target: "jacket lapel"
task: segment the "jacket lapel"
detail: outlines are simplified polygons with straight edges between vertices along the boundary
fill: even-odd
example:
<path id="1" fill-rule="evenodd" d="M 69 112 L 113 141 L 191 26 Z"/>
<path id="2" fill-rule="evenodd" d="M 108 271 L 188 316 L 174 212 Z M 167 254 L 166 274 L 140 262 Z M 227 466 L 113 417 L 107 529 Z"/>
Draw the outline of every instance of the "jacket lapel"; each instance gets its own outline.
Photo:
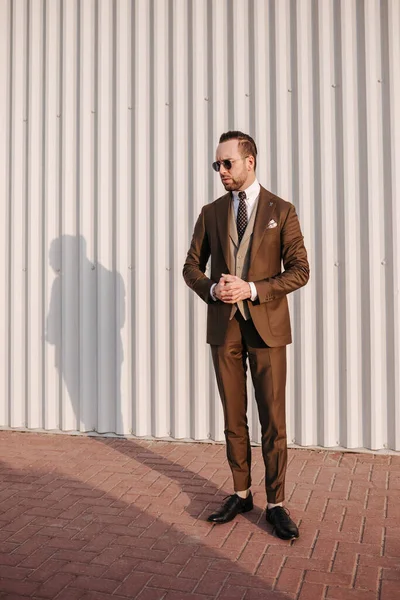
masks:
<path id="1" fill-rule="evenodd" d="M 229 240 L 230 216 L 231 195 L 229 192 L 218 201 L 215 206 L 216 214 L 217 227 L 220 241 L 225 262 L 229 270 L 230 261 Z"/>
<path id="2" fill-rule="evenodd" d="M 276 203 L 275 196 L 261 186 L 257 211 L 255 219 L 253 234 L 253 238 L 250 257 L 250 267 L 252 263 L 261 243 L 269 222 L 272 216 Z"/>

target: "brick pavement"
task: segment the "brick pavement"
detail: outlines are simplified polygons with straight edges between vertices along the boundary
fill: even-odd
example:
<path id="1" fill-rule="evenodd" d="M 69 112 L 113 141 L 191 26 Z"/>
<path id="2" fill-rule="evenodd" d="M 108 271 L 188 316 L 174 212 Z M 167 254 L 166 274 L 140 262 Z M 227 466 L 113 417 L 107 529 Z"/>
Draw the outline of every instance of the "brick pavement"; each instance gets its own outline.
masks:
<path id="1" fill-rule="evenodd" d="M 287 482 L 287 504 L 301 531 L 300 540 L 287 542 L 276 538 L 265 520 L 262 458 L 259 448 L 253 448 L 253 487 L 255 510 L 224 526 L 210 525 L 205 518 L 231 491 L 229 470 L 226 463 L 224 446 L 213 444 L 189 444 L 0 431 L 0 598 L 16 599 L 95 600 L 210 600 L 216 598 L 220 600 L 399 600 L 400 593 L 400 456 L 377 455 L 290 449 Z"/>

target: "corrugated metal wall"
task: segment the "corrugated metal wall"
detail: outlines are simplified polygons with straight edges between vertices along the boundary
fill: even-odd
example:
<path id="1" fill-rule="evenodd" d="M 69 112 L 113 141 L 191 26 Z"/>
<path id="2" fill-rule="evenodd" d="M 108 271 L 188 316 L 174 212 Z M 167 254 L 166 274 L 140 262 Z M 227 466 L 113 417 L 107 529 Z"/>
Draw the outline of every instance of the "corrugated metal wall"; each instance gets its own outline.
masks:
<path id="1" fill-rule="evenodd" d="M 254 134 L 259 147 L 258 178 L 266 187 L 297 205 L 313 271 L 309 285 L 290 298 L 295 342 L 289 349 L 288 407 L 289 442 L 310 445 L 400 449 L 400 0 L 0 0 L 0 221 L 2 250 L 0 254 L 0 424 L 7 427 L 88 431 L 223 440 L 222 415 L 205 338 L 206 306 L 185 287 L 181 273 L 194 222 L 202 205 L 221 195 L 222 189 L 210 166 L 220 132 L 236 127 Z M 259 441 L 257 414 L 252 404 L 250 414 L 253 440 Z"/>

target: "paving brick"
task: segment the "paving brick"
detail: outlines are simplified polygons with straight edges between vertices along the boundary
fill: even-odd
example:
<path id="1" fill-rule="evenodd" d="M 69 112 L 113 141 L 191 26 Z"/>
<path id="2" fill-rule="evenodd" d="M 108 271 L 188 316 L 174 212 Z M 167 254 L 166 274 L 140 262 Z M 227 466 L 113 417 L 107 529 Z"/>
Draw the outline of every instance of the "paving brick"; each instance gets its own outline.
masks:
<path id="1" fill-rule="evenodd" d="M 80 600 L 126 600 L 126 597 L 114 594 L 104 593 L 102 593 L 98 591 L 85 591 L 82 596 Z M 135 598 L 136 600 L 136 595 Z"/>
<path id="2" fill-rule="evenodd" d="M 182 570 L 178 566 L 179 573 L 179 577 L 185 577 L 191 579 L 196 579 L 198 580 L 205 575 L 206 572 L 209 568 L 212 561 L 206 558 L 194 557 L 192 559 L 191 557 Z"/>
<path id="3" fill-rule="evenodd" d="M 23 596 L 32 596 L 39 586 L 39 584 L 35 582 L 31 582 L 21 581 L 13 579 L 4 578 L 0 578 L 0 592 L 4 592 L 12 594 L 19 594 Z"/>
<path id="4" fill-rule="evenodd" d="M 50 558 L 33 571 L 29 577 L 29 579 L 33 581 L 44 582 L 48 580 L 52 576 L 60 571 L 67 563 L 66 561 L 58 560 Z"/>
<path id="5" fill-rule="evenodd" d="M 123 554 L 126 549 L 124 546 L 113 545 L 111 548 L 107 548 L 103 550 L 99 553 L 91 552 L 87 552 L 76 553 L 77 559 L 81 562 L 86 562 L 81 559 L 82 553 L 86 554 L 92 557 L 88 562 L 93 562 L 94 564 L 98 564 L 102 565 L 109 566 L 117 559 Z"/>
<path id="6" fill-rule="evenodd" d="M 340 587 L 328 587 L 325 598 L 328 600 L 376 600 L 377 596 L 377 592 L 375 591 L 358 590 L 352 589 L 347 589 Z M 381 596 L 381 600 L 387 600 L 385 596 Z"/>
<path id="7" fill-rule="evenodd" d="M 131 573 L 124 581 L 115 591 L 115 593 L 121 596 L 126 596 L 130 598 L 135 597 L 151 579 L 153 575 L 145 573 Z"/>
<path id="8" fill-rule="evenodd" d="M 181 569 L 181 566 L 169 563 L 164 563 L 157 561 L 139 561 L 135 568 L 135 572 L 146 572 L 156 574 L 160 574 L 173 577 L 177 575 Z"/>
<path id="9" fill-rule="evenodd" d="M 387 580 L 382 580 L 381 587 L 381 592 L 380 596 L 381 600 L 398 600 L 400 596 L 400 581 L 396 580 L 391 580 L 385 579 Z"/>
<path id="10" fill-rule="evenodd" d="M 301 586 L 299 595 L 297 600 L 325 600 L 325 595 L 326 585 L 317 583 L 312 583 L 304 581 Z M 344 600 L 344 598 L 341 599 Z"/>
<path id="11" fill-rule="evenodd" d="M 173 577 L 162 575 L 154 575 L 149 583 L 149 587 L 154 587 L 161 588 L 167 590 L 172 590 L 189 592 L 193 591 L 193 590 L 197 583 L 197 581 L 195 580 L 184 578 Z"/>
<path id="12" fill-rule="evenodd" d="M 83 563 L 75 562 L 69 562 L 62 567 L 59 571 L 70 573 L 77 575 L 86 575 L 90 577 L 100 577 L 104 575 L 105 567 L 101 565 Z"/>
<path id="13" fill-rule="evenodd" d="M 136 599 L 137 600 L 163 600 L 165 597 L 165 593 L 163 590 L 159 590 L 155 588 L 145 588 L 135 597 Z"/>
<path id="14" fill-rule="evenodd" d="M 185 545 L 179 544 L 170 551 L 169 555 L 165 558 L 165 562 L 168 562 L 183 565 L 187 563 L 190 558 L 196 551 L 196 547 Z"/>
<path id="15" fill-rule="evenodd" d="M 361 566 L 359 565 L 357 569 L 355 581 L 354 586 L 356 588 L 360 588 L 364 590 L 372 590 L 376 591 L 379 587 L 379 583 L 381 574 L 381 570 L 379 567 L 365 566 Z"/>
<path id="16" fill-rule="evenodd" d="M 242 586 L 228 585 L 224 585 L 219 595 L 218 596 L 218 600 L 242 600 L 244 597 L 248 588 Z"/>
<path id="17" fill-rule="evenodd" d="M 287 592 L 296 594 L 297 593 L 303 578 L 304 571 L 301 569 L 296 569 L 290 568 L 285 565 L 282 569 L 275 587 L 277 591 Z"/>
<path id="18" fill-rule="evenodd" d="M 148 560 L 162 562 L 168 557 L 168 551 L 157 550 L 153 548 L 146 548 L 133 546 L 129 546 L 124 549 L 123 553 L 124 557 L 137 558 L 143 560 Z"/>
<path id="19" fill-rule="evenodd" d="M 206 594 L 211 595 L 215 597 L 224 584 L 227 577 L 226 573 L 213 571 L 207 571 L 194 589 L 194 592 L 201 594 Z"/>
<path id="20" fill-rule="evenodd" d="M 113 593 L 120 583 L 112 579 L 107 579 L 104 577 L 77 576 L 73 582 L 73 587 L 75 587 L 93 592 L 93 591 Z"/>
<path id="21" fill-rule="evenodd" d="M 0 565 L 6 565 L 15 566 L 19 564 L 21 565 L 19 566 L 29 566 L 21 564 L 25 557 L 24 555 L 16 554 L 17 553 L 11 554 L 1 552 L 0 555 Z"/>
<path id="22" fill-rule="evenodd" d="M 331 570 L 335 573 L 341 573 L 352 574 L 356 568 L 357 560 L 358 555 L 354 552 L 348 552 L 342 551 L 340 547 L 336 554 L 333 561 Z"/>
<path id="23" fill-rule="evenodd" d="M 274 590 L 263 588 L 265 589 L 250 588 L 245 592 L 244 600 L 294 600 L 295 595 L 287 593 L 281 593 Z"/>
<path id="24" fill-rule="evenodd" d="M 322 583 L 327 585 L 350 586 L 352 577 L 350 575 L 342 573 L 331 573 L 312 571 L 306 571 L 305 576 L 305 581 L 317 583 Z"/>
<path id="25" fill-rule="evenodd" d="M 81 600 L 81 599 L 85 593 L 84 590 L 76 589 L 69 587 L 65 588 L 58 594 L 53 598 L 56 600 Z"/>
<path id="26" fill-rule="evenodd" d="M 227 582 L 230 585 L 238 586 L 242 586 L 250 588 L 254 588 L 271 589 L 276 579 L 272 577 L 270 578 L 266 577 L 254 576 L 246 573 L 236 572 L 229 575 Z"/>
<path id="27" fill-rule="evenodd" d="M 265 577 L 276 578 L 278 575 L 283 563 L 285 559 L 279 555 L 273 555 L 269 554 L 262 557 L 255 574 Z M 286 561 L 284 566 L 289 566 Z"/>
<path id="28" fill-rule="evenodd" d="M 174 591 L 170 591 L 165 595 L 164 600 L 212 600 L 214 599 L 210 596 L 206 595 L 200 595 L 193 593 L 187 593 Z"/>
<path id="29" fill-rule="evenodd" d="M 52 599 L 56 597 L 58 593 L 62 590 L 68 585 L 74 581 L 74 577 L 72 574 L 64 573 L 57 573 L 49 578 L 43 583 L 39 586 L 34 595 L 43 598 L 47 598 Z"/>
<path id="30" fill-rule="evenodd" d="M 212 561 L 208 561 L 210 562 L 209 567 L 210 571 L 218 571 L 226 573 L 236 573 L 242 570 L 236 561 L 233 560 L 216 558 Z M 210 552 L 210 558 L 212 556 Z M 215 551 L 214 554 L 215 557 Z"/>
<path id="31" fill-rule="evenodd" d="M 307 558 L 292 556 L 288 556 L 285 562 L 285 567 L 293 569 L 297 569 L 319 571 L 328 571 L 331 563 L 330 559 L 321 559 Z"/>

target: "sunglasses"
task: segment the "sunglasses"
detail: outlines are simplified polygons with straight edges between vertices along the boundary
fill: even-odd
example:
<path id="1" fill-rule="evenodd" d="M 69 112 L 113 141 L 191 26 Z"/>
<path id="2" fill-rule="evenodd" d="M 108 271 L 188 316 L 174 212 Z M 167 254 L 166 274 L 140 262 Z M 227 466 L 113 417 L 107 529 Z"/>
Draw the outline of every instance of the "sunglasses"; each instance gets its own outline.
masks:
<path id="1" fill-rule="evenodd" d="M 216 161 L 212 163 L 212 167 L 216 172 L 220 172 L 221 164 L 226 170 L 230 170 L 232 167 L 232 163 L 237 161 L 239 160 L 243 160 L 249 156 L 247 155 L 243 157 L 236 159 L 227 159 L 220 161 Z"/>

